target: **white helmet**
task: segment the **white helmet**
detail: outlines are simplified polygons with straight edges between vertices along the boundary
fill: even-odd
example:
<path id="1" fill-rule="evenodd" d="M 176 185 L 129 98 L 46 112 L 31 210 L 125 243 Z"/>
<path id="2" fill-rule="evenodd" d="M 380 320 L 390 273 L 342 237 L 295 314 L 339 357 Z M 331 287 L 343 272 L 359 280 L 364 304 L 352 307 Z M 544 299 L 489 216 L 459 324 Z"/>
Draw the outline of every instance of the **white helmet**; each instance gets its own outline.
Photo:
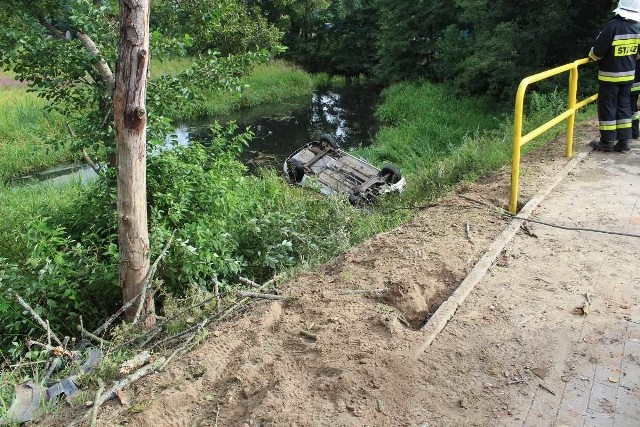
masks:
<path id="1" fill-rule="evenodd" d="M 613 12 L 617 14 L 626 19 L 635 21 L 640 22 L 640 0 L 620 0 L 617 8 Z"/>

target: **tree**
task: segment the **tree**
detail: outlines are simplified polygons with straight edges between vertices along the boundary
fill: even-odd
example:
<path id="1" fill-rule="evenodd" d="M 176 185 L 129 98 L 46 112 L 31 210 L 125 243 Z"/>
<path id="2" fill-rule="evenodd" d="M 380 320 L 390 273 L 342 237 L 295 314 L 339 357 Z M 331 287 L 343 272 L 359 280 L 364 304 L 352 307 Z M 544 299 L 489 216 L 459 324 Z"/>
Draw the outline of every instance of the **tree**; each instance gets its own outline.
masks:
<path id="1" fill-rule="evenodd" d="M 145 319 L 145 325 L 152 327 L 155 323 L 155 313 L 152 295 L 145 293 L 145 284 L 150 267 L 149 256 L 150 251 L 147 218 L 146 177 L 146 135 L 147 115 L 146 106 L 147 78 L 150 54 L 149 49 L 149 0 L 120 0 L 120 33 L 114 97 L 114 110 L 116 142 L 118 238 L 120 257 L 119 273 L 124 305 L 146 294 L 146 300 L 142 302 L 143 306 L 142 315 Z M 138 308 L 134 305 L 125 311 L 125 320 L 133 321 Z"/>
<path id="2" fill-rule="evenodd" d="M 232 37 L 244 37 L 242 30 L 227 34 L 228 46 L 237 46 L 225 56 L 207 50 L 195 56 L 192 67 L 178 74 L 159 77 L 147 83 L 150 54 L 149 28 L 149 0 L 123 0 L 119 2 L 102 0 L 46 0 L 35 2 L 19 0 L 5 0 L 0 15 L 4 25 L 0 33 L 0 68 L 14 71 L 19 79 L 28 83 L 30 89 L 50 102 L 50 108 L 64 115 L 69 129 L 71 142 L 76 149 L 88 151 L 100 160 L 111 158 L 110 163 L 117 168 L 117 209 L 120 280 L 124 302 L 137 298 L 148 273 L 150 252 L 148 232 L 145 165 L 147 144 L 155 139 L 163 141 L 168 120 L 164 116 L 186 102 L 214 89 L 238 89 L 240 77 L 248 72 L 253 65 L 270 57 L 267 47 L 277 51 L 277 46 L 266 46 L 271 42 L 249 49 L 246 44 L 232 42 Z M 159 35 L 156 43 L 159 54 L 180 47 L 187 49 L 188 34 L 176 33 L 176 37 Z M 236 14 L 247 13 L 241 0 L 223 0 L 223 10 Z M 150 296 L 144 306 L 147 323 L 153 322 L 153 307 Z M 203 32 L 194 35 L 192 41 L 197 44 L 199 37 L 206 37 L 208 43 L 216 44 L 216 36 Z M 176 2 L 186 7 L 211 3 L 204 0 L 200 2 Z M 126 312 L 126 319 L 131 320 L 137 309 L 135 305 Z M 181 15 L 187 19 L 196 16 L 186 12 Z M 224 14 L 209 18 L 225 20 Z M 110 234 L 100 237 L 109 240 Z M 239 22 L 248 25 L 246 19 Z"/>

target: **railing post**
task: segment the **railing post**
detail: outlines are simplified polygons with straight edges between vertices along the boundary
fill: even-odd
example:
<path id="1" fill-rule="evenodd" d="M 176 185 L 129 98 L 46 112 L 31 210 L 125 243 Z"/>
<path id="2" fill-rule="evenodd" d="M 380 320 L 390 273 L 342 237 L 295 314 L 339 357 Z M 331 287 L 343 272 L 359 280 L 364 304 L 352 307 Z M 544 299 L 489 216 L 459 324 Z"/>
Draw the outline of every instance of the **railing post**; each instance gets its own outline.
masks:
<path id="1" fill-rule="evenodd" d="M 519 183 L 519 175 L 521 152 L 521 147 L 523 120 L 524 98 L 528 84 L 528 80 L 524 79 L 520 84 L 517 92 L 515 105 L 514 118 L 514 138 L 512 163 L 511 186 L 511 196 L 509 206 L 509 210 L 514 216 L 517 212 L 517 206 Z"/>
<path id="2" fill-rule="evenodd" d="M 509 203 L 509 211 L 513 214 L 517 214 L 521 152 L 521 147 L 550 128 L 556 126 L 567 118 L 567 133 L 566 156 L 571 159 L 573 152 L 573 146 L 575 119 L 577 114 L 577 110 L 597 99 L 597 94 L 577 103 L 578 66 L 591 62 L 588 57 L 565 65 L 530 76 L 522 80 L 517 92 L 514 115 L 514 136 L 511 181 L 511 195 Z M 567 71 L 570 71 L 569 82 L 568 109 L 564 112 L 526 135 L 522 136 L 523 121 L 524 97 L 528 85 Z"/>
<path id="3" fill-rule="evenodd" d="M 576 113 L 577 92 L 578 80 L 578 65 L 577 61 L 573 63 L 573 67 L 570 71 L 569 80 L 569 103 L 568 107 L 572 112 L 567 121 L 567 134 L 566 157 L 571 158 L 573 154 L 572 149 L 573 149 L 574 129 Z"/>

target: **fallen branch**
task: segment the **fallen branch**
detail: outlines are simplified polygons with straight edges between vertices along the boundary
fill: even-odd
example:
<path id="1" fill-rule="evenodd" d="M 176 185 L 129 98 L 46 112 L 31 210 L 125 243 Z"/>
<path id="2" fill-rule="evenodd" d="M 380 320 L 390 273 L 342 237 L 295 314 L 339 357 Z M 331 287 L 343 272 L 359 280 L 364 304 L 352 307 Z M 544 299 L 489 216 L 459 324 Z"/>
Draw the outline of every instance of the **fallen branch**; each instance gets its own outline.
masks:
<path id="1" fill-rule="evenodd" d="M 91 420 L 90 427 L 96 427 L 97 423 L 97 416 L 99 407 L 98 405 L 94 403 L 94 406 L 92 407 L 91 414 Z M 99 388 L 98 388 L 94 402 L 97 402 L 99 401 L 105 387 L 104 381 L 99 377 L 98 376 L 97 380 Z"/>
<path id="2" fill-rule="evenodd" d="M 472 236 L 470 228 L 470 225 L 468 221 L 465 222 L 465 227 L 466 235 L 467 239 L 471 242 L 472 240 Z"/>
<path id="3" fill-rule="evenodd" d="M 105 346 L 109 346 L 113 343 L 109 341 L 101 338 L 90 332 L 85 329 L 82 325 L 78 325 L 77 327 L 79 331 L 80 331 L 82 336 L 85 336 L 98 343 Z"/>
<path id="4" fill-rule="evenodd" d="M 131 359 L 124 362 L 120 365 L 119 371 L 120 375 L 126 375 L 130 373 L 134 370 L 142 366 L 146 363 L 151 359 L 151 353 L 147 351 L 138 354 Z"/>
<path id="5" fill-rule="evenodd" d="M 70 351 L 61 346 L 54 346 L 43 343 L 33 340 L 28 340 L 26 343 L 28 347 L 35 345 L 39 346 L 43 348 L 47 351 L 51 352 L 57 357 L 66 356 L 73 360 L 79 356 L 79 353 Z"/>
<path id="6" fill-rule="evenodd" d="M 203 327 L 207 326 L 209 323 L 214 321 L 218 322 L 224 320 L 232 314 L 240 307 L 248 302 L 252 298 L 248 297 L 245 297 L 232 306 L 220 315 L 205 319 L 207 323 L 204 323 Z M 167 343 L 188 334 L 193 331 L 199 327 L 199 324 L 191 327 L 172 336 L 166 338 L 154 344 L 152 348 L 154 348 Z M 272 280 L 264 284 L 257 289 L 257 291 L 262 291 L 266 289 L 271 286 Z"/>
<path id="7" fill-rule="evenodd" d="M 114 321 L 125 311 L 130 308 L 142 293 L 141 292 L 134 298 L 129 301 L 125 304 L 115 313 L 111 316 L 99 327 L 95 330 L 93 332 L 94 335 L 97 335 L 106 330 L 111 324 Z"/>
<path id="8" fill-rule="evenodd" d="M 114 383 L 111 388 L 101 394 L 99 398 L 97 398 L 91 411 L 84 414 L 81 418 L 74 421 L 67 426 L 69 427 L 74 427 L 85 420 L 93 411 L 97 411 L 100 406 L 116 395 L 117 391 L 121 390 L 132 383 L 147 375 L 156 371 L 167 359 L 162 357 L 157 359 L 152 363 L 136 371 L 127 377 Z"/>
<path id="9" fill-rule="evenodd" d="M 160 254 L 156 259 L 152 265 L 145 279 L 139 300 L 139 304 L 135 315 L 132 324 L 137 324 L 140 318 L 144 304 L 145 304 L 146 295 L 151 285 L 153 277 L 154 276 L 160 261 L 166 256 L 175 236 L 176 230 L 174 230 L 169 240 Z"/>
<path id="10" fill-rule="evenodd" d="M 352 290 L 332 291 L 325 292 L 331 294 L 336 295 L 353 295 L 373 293 L 383 293 L 388 292 L 388 288 L 379 288 L 377 289 L 356 289 Z"/>
<path id="11" fill-rule="evenodd" d="M 494 205 L 482 200 L 478 200 L 462 194 L 458 194 L 458 198 L 459 197 L 474 203 L 479 204 L 492 209 L 503 212 L 505 210 L 495 205 Z"/>
<path id="12" fill-rule="evenodd" d="M 160 333 L 162 332 L 162 328 L 160 327 L 151 334 L 144 342 L 140 344 L 140 348 L 143 348 L 150 342 Z"/>
<path id="13" fill-rule="evenodd" d="M 90 157 L 86 150 L 87 149 L 82 148 L 81 153 L 82 151 L 83 158 L 85 162 L 89 165 L 96 174 L 99 174 L 101 170 L 101 167 L 96 164 Z"/>
<path id="14" fill-rule="evenodd" d="M 241 298 L 256 298 L 260 299 L 279 300 L 290 299 L 294 297 L 283 295 L 277 295 L 264 293 L 260 293 L 247 291 L 239 291 L 235 294 Z"/>
<path id="15" fill-rule="evenodd" d="M 143 347 L 147 345 L 161 330 L 169 322 L 177 318 L 184 313 L 218 298 L 214 294 L 213 296 L 190 306 L 171 316 L 165 319 L 154 327 L 110 349 L 110 351 L 115 351 L 146 337 L 151 336 L 145 340 Z M 250 300 L 250 298 L 244 298 L 221 314 L 218 314 L 209 319 L 209 321 L 218 321 L 226 319 L 232 313 L 241 306 Z M 152 346 L 153 348 L 181 337 L 193 331 L 198 325 L 169 337 L 163 339 Z M 257 289 L 257 291 L 262 291 L 272 286 L 281 277 L 276 275 Z M 120 313 L 127 308 L 124 307 L 119 310 Z M 115 319 L 119 313 L 111 317 Z M 99 328 L 103 329 L 104 325 Z M 136 300 L 135 298 L 129 302 Z"/>
<path id="16" fill-rule="evenodd" d="M 49 327 L 47 322 L 46 322 L 35 312 L 31 306 L 27 303 L 16 293 L 16 297 L 19 304 L 29 312 L 36 321 L 47 333 L 47 335 L 51 337 L 58 345 L 62 346 L 62 342 Z"/>
<path id="17" fill-rule="evenodd" d="M 184 342 L 182 346 L 175 350 L 157 370 L 162 371 L 170 362 L 172 360 L 179 355 L 182 355 L 189 351 L 191 347 L 189 346 L 193 340 L 204 327 L 209 319 L 205 319 L 204 321 L 197 325 L 198 327 L 196 331 Z"/>
<path id="18" fill-rule="evenodd" d="M 254 288 L 259 288 L 262 286 L 257 283 L 247 278 L 241 277 L 239 277 L 239 281 L 250 286 Z"/>

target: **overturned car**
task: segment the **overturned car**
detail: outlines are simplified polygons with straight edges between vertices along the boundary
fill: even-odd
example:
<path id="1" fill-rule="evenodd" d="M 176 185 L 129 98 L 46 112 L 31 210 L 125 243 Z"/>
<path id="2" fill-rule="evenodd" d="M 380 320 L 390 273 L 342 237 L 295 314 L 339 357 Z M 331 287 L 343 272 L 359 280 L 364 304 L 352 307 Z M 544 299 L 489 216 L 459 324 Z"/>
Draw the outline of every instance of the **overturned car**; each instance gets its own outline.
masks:
<path id="1" fill-rule="evenodd" d="M 400 172 L 395 166 L 387 165 L 379 169 L 365 161 L 341 150 L 332 136 L 325 134 L 316 141 L 312 141 L 298 149 L 285 160 L 284 167 L 284 173 L 291 184 L 302 185 L 314 187 L 324 194 L 341 193 L 347 194 L 349 202 L 355 206 L 363 206 L 373 201 L 380 194 L 394 191 L 401 192 L 405 185 L 405 180 Z"/>

